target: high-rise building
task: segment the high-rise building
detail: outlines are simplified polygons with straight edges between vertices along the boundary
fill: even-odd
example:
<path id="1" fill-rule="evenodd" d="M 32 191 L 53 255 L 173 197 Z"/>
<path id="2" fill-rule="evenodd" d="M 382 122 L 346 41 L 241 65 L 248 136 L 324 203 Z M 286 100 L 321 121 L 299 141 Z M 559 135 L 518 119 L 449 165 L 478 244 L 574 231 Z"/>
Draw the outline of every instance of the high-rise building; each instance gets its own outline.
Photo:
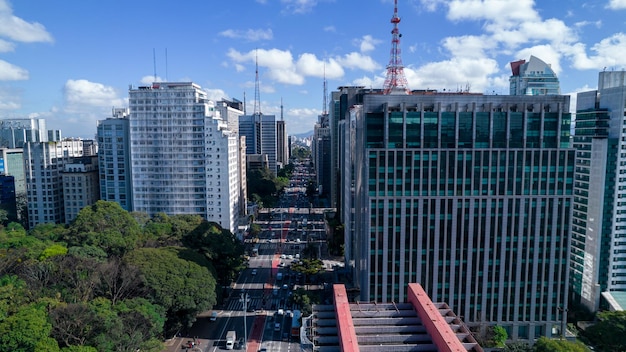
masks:
<path id="1" fill-rule="evenodd" d="M 289 162 L 289 156 L 287 142 L 287 136 L 285 120 L 280 120 L 276 121 L 276 156 L 277 170 L 278 170 L 286 166 Z"/>
<path id="2" fill-rule="evenodd" d="M 30 227 L 43 223 L 54 223 L 59 224 L 65 222 L 63 187 L 61 175 L 65 164 L 72 162 L 75 157 L 83 157 L 83 140 L 65 140 L 57 142 L 29 142 L 24 145 L 24 169 L 26 182 L 28 221 Z"/>
<path id="3" fill-rule="evenodd" d="M 22 194 L 26 195 L 26 190 L 24 170 L 23 148 L 0 148 L 0 173 L 9 176 L 13 176 L 15 181 L 15 189 L 16 195 Z"/>
<path id="4" fill-rule="evenodd" d="M 624 126 L 624 112 L 626 108 L 626 71 L 599 72 L 598 90 L 577 93 L 577 100 L 574 145 L 576 149 L 576 175 L 572 233 L 571 284 L 574 301 L 583 305 L 592 311 L 597 311 L 601 306 L 601 295 L 617 291 L 626 291 L 626 224 L 626 166 L 626 130 Z"/>
<path id="5" fill-rule="evenodd" d="M 253 115 L 242 115 L 239 120 L 239 134 L 246 137 L 246 154 L 266 154 L 269 162 L 269 169 L 273 174 L 277 174 L 277 140 L 278 142 L 277 133 L 278 129 L 275 115 L 266 115 L 258 113 Z"/>
<path id="6" fill-rule="evenodd" d="M 402 95 L 384 95 L 379 92 L 345 87 L 338 96 L 341 103 L 338 134 L 341 193 L 341 218 L 345 228 L 345 250 L 347 265 L 353 268 L 354 281 L 360 291 L 359 300 L 381 302 L 404 302 L 406 285 L 412 282 L 419 282 L 434 301 L 446 302 L 474 329 L 496 324 L 505 328 L 512 339 L 532 339 L 544 335 L 551 336 L 561 325 L 561 308 L 567 306 L 569 245 L 573 202 L 574 150 L 570 145 L 569 96 L 510 96 L 463 93 L 438 93 Z"/>
<path id="7" fill-rule="evenodd" d="M 226 122 L 222 120 L 214 102 L 209 100 L 205 91 L 192 82 L 160 82 L 152 85 L 129 89 L 131 170 L 134 211 L 147 212 L 150 216 L 160 212 L 170 215 L 181 214 L 198 214 L 232 232 L 236 232 L 240 218 L 240 185 L 238 161 L 239 153 L 237 133 L 227 129 Z"/>
<path id="8" fill-rule="evenodd" d="M 560 95 L 560 89 L 559 80 L 551 66 L 540 59 L 531 55 L 529 61 L 524 60 L 520 60 L 510 63 L 512 72 L 510 79 L 510 95 Z"/>
<path id="9" fill-rule="evenodd" d="M 128 109 L 122 108 L 112 110 L 112 117 L 105 120 L 99 120 L 97 126 L 98 152 L 99 165 L 100 199 L 118 203 L 125 211 L 132 211 L 133 200 L 130 157 L 130 145 Z"/>
<path id="10" fill-rule="evenodd" d="M 13 148 L 22 148 L 25 143 L 30 142 L 44 142 L 48 141 L 48 132 L 46 129 L 46 124 L 44 119 L 30 118 L 22 118 L 20 119 L 4 119 L 0 120 L 0 147 Z"/>
<path id="11" fill-rule="evenodd" d="M 318 186 L 320 195 L 327 198 L 330 194 L 331 186 L 331 157 L 330 150 L 331 144 L 330 135 L 329 116 L 327 113 L 318 116 L 318 122 L 314 127 L 314 131 L 312 139 L 312 158 L 315 166 L 316 182 Z"/>
<path id="12" fill-rule="evenodd" d="M 61 173 L 61 179 L 63 187 L 64 209 L 65 224 L 68 224 L 76 218 L 81 209 L 95 203 L 100 199 L 98 167 L 98 156 L 84 156 L 75 158 L 63 166 Z"/>

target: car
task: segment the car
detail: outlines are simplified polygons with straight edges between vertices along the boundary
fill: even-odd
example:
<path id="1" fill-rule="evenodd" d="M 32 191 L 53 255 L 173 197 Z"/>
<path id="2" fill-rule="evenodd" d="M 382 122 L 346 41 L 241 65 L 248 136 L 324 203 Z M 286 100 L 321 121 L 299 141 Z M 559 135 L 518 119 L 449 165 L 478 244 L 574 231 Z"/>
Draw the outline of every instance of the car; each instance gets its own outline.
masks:
<path id="1" fill-rule="evenodd" d="M 277 310 L 277 315 L 281 315 L 280 316 L 284 315 L 284 310 L 281 308 Z"/>
<path id="2" fill-rule="evenodd" d="M 255 268 L 254 270 L 253 268 L 251 274 L 254 275 L 258 274 L 257 273 L 257 269 Z"/>
<path id="3" fill-rule="evenodd" d="M 293 255 L 291 255 L 291 254 L 287 256 L 287 259 L 293 259 L 294 258 Z"/>
<path id="4" fill-rule="evenodd" d="M 278 290 L 279 289 L 275 288 L 273 290 L 273 295 L 276 296 L 278 295 Z"/>
<path id="5" fill-rule="evenodd" d="M 286 257 L 286 255 L 285 254 L 281 254 L 280 257 L 280 259 L 285 259 Z"/>
<path id="6" fill-rule="evenodd" d="M 296 254 L 295 255 L 295 259 L 300 259 L 300 254 L 298 253 Z"/>
<path id="7" fill-rule="evenodd" d="M 274 331 L 275 329 L 275 331 L 279 331 L 281 330 L 280 323 L 275 323 Z"/>
<path id="8" fill-rule="evenodd" d="M 211 314 L 210 321 L 216 321 L 218 314 L 216 311 L 213 311 Z"/>
<path id="9" fill-rule="evenodd" d="M 253 307 L 248 307 L 247 310 L 247 312 L 255 312 L 255 308 Z"/>
<path id="10" fill-rule="evenodd" d="M 289 288 L 287 284 L 283 284 L 282 287 L 283 290 L 287 290 Z"/>
<path id="11" fill-rule="evenodd" d="M 284 262 L 280 262 L 282 263 L 279 263 L 279 267 L 285 267 L 285 263 Z"/>

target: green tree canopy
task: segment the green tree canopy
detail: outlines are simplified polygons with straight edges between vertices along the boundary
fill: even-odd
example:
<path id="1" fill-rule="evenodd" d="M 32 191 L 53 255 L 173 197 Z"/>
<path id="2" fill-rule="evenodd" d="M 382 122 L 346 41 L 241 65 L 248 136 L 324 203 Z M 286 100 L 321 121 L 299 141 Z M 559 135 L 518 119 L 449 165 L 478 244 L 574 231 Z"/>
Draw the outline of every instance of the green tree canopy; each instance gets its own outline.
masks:
<path id="1" fill-rule="evenodd" d="M 45 305 L 34 303 L 21 306 L 17 311 L 0 322 L 0 351 L 28 352 L 37 350 L 40 342 L 46 340 L 52 343 L 57 341 L 47 339 L 53 326 L 48 322 L 48 318 Z"/>
<path id="2" fill-rule="evenodd" d="M 69 232 L 65 239 L 70 246 L 81 246 L 90 245 L 97 246 L 104 250 L 110 255 L 120 256 L 136 246 L 141 230 L 135 219 L 116 202 L 98 201 L 92 205 L 83 208 L 69 227 Z"/>
<path id="3" fill-rule="evenodd" d="M 586 352 L 590 350 L 582 343 L 580 342 L 573 342 L 565 340 L 559 340 L 551 339 L 541 336 L 536 342 L 534 346 L 535 352 Z"/>
<path id="4" fill-rule="evenodd" d="M 598 322 L 584 331 L 584 336 L 588 338 L 593 345 L 598 347 L 602 350 L 607 351 L 626 351 L 626 311 L 604 311 L 597 314 Z"/>
<path id="5" fill-rule="evenodd" d="M 182 239 L 186 247 L 195 249 L 206 257 L 212 264 L 216 271 L 218 282 L 222 285 L 227 285 L 234 279 L 236 274 L 242 269 L 244 249 L 243 245 L 230 231 L 222 229 L 218 224 L 211 222 L 204 221 L 201 225 L 189 233 Z"/>
<path id="6" fill-rule="evenodd" d="M 171 333 L 183 326 L 190 327 L 199 312 L 209 309 L 216 303 L 215 287 L 217 282 L 207 266 L 202 266 L 193 261 L 182 259 L 181 256 L 191 256 L 190 252 L 185 254 L 185 249 L 179 248 L 142 248 L 130 252 L 125 258 L 129 263 L 136 266 L 140 269 L 144 283 L 152 292 L 154 302 L 164 307 L 167 312 L 166 330 Z"/>

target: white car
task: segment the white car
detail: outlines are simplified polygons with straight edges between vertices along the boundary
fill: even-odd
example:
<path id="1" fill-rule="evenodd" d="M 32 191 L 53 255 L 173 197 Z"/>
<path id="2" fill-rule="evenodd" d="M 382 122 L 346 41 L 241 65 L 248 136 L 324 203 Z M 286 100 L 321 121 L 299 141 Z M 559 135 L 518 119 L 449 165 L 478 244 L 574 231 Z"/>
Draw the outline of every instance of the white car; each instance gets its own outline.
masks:
<path id="1" fill-rule="evenodd" d="M 284 311 L 281 307 L 281 309 L 278 309 L 277 314 L 282 316 L 283 314 L 284 316 Z"/>
<path id="2" fill-rule="evenodd" d="M 280 257 L 280 259 L 285 259 L 286 257 L 286 255 L 285 254 L 281 254 Z"/>

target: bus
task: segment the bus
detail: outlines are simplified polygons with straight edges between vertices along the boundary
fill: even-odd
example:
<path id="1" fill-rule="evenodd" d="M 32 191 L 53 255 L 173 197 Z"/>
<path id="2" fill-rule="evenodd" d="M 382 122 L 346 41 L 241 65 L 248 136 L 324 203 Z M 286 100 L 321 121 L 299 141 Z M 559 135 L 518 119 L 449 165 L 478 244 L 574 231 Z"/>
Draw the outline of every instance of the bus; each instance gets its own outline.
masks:
<path id="1" fill-rule="evenodd" d="M 258 244 L 254 246 L 251 253 L 251 256 L 254 257 L 258 256 L 259 252 L 259 248 L 260 246 Z"/>
<path id="2" fill-rule="evenodd" d="M 301 311 L 299 310 L 294 310 L 293 312 L 292 319 L 291 334 L 292 338 L 297 338 L 300 336 L 301 320 Z"/>

